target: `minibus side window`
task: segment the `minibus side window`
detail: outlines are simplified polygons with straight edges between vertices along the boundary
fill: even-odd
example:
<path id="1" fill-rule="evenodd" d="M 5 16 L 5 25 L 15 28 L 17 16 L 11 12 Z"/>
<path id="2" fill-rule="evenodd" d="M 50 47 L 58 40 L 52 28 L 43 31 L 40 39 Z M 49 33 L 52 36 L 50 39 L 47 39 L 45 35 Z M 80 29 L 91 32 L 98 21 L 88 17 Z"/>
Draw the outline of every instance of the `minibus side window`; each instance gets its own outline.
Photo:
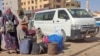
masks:
<path id="1" fill-rule="evenodd" d="M 35 17 L 35 21 L 36 20 L 38 21 L 43 20 L 43 13 L 37 13 Z"/>
<path id="2" fill-rule="evenodd" d="M 69 17 L 67 13 L 65 13 L 67 12 L 63 10 L 59 10 L 58 13 L 58 18 L 63 19 L 69 19 Z"/>
<path id="3" fill-rule="evenodd" d="M 39 21 L 44 20 L 52 20 L 54 16 L 55 12 L 56 11 L 51 11 L 49 12 L 37 13 L 35 17 L 35 20 Z"/>
<path id="4" fill-rule="evenodd" d="M 42 20 L 52 20 L 54 16 L 55 11 L 50 11 L 52 12 L 45 12 L 44 15 L 44 19 Z"/>

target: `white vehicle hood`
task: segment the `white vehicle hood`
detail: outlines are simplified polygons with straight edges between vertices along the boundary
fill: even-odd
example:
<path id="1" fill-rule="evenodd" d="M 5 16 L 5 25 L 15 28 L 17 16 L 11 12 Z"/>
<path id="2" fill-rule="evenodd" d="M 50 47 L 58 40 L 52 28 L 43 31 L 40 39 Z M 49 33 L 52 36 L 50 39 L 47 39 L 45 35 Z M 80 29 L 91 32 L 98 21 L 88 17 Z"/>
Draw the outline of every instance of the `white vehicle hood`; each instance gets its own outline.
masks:
<path id="1" fill-rule="evenodd" d="M 95 19 L 93 18 L 75 18 L 71 21 L 74 23 L 71 24 L 76 25 L 95 25 L 96 23 Z"/>

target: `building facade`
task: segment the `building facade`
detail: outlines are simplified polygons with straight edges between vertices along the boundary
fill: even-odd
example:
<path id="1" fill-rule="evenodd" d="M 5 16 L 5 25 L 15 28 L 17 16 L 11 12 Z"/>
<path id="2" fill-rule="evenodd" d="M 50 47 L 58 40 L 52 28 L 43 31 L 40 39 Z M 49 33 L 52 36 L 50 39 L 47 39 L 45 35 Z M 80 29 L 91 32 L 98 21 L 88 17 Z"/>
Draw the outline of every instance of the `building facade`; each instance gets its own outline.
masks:
<path id="1" fill-rule="evenodd" d="M 95 16 L 100 17 L 100 11 L 96 11 L 92 14 Z"/>
<path id="2" fill-rule="evenodd" d="M 23 10 L 33 10 L 38 9 L 51 8 L 61 8 L 59 7 L 66 8 L 64 7 L 71 8 L 80 8 L 80 2 L 76 0 L 21 0 L 21 6 Z"/>
<path id="3" fill-rule="evenodd" d="M 65 7 L 68 8 L 80 8 L 80 4 L 81 4 L 79 1 L 75 0 L 66 0 Z"/>
<path id="4" fill-rule="evenodd" d="M 13 12 L 16 13 L 18 9 L 19 10 L 21 7 L 20 0 L 2 0 L 2 11 L 3 9 L 3 12 L 6 7 L 10 7 Z"/>
<path id="5" fill-rule="evenodd" d="M 43 9 L 56 8 L 80 8 L 80 2 L 76 0 L 2 0 L 2 7 L 3 11 L 5 9 L 3 8 L 10 7 L 15 14 L 17 12 L 17 10 L 22 9 L 26 11 L 30 11 L 39 9 Z"/>

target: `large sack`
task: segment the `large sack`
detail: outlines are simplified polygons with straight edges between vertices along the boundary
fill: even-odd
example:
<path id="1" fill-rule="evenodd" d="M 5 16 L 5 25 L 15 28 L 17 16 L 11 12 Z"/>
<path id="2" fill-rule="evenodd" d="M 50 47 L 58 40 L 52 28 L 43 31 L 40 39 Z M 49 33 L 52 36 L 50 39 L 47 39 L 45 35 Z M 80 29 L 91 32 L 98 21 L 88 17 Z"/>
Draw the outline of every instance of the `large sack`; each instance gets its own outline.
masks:
<path id="1" fill-rule="evenodd" d="M 54 34 L 53 34 L 49 36 L 48 37 L 49 42 L 53 42 L 57 43 L 57 47 L 58 45 L 57 49 L 58 51 L 62 51 L 63 47 L 63 36 Z"/>
<path id="2" fill-rule="evenodd" d="M 29 54 L 32 42 L 31 41 L 29 38 L 25 38 L 20 41 L 20 45 L 19 50 L 20 48 L 20 54 Z"/>

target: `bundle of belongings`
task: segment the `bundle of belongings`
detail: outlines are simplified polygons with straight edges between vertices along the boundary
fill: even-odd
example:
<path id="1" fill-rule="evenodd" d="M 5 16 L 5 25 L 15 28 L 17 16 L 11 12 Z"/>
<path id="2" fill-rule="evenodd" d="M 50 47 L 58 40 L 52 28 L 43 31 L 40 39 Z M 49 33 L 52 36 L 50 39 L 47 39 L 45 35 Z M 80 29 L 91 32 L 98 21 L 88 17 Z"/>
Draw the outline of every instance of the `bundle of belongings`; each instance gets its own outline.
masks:
<path id="1" fill-rule="evenodd" d="M 28 35 L 30 35 L 30 37 L 27 36 L 25 36 L 25 38 L 21 40 L 21 43 L 20 43 L 20 54 L 33 54 L 33 55 L 36 55 L 36 54 L 44 54 L 44 53 L 47 53 L 51 55 L 55 55 L 57 54 L 63 50 L 63 36 L 57 32 L 56 32 L 52 34 L 47 36 L 47 35 L 45 35 L 44 34 L 42 35 L 40 34 L 40 37 L 39 34 L 37 33 L 37 30 L 30 30 L 28 31 Z M 41 41 L 39 43 L 38 38 L 40 40 L 41 39 Z M 32 35 L 32 36 L 31 36 Z M 38 36 L 37 35 L 38 35 Z M 34 38 L 35 37 L 35 38 Z"/>

